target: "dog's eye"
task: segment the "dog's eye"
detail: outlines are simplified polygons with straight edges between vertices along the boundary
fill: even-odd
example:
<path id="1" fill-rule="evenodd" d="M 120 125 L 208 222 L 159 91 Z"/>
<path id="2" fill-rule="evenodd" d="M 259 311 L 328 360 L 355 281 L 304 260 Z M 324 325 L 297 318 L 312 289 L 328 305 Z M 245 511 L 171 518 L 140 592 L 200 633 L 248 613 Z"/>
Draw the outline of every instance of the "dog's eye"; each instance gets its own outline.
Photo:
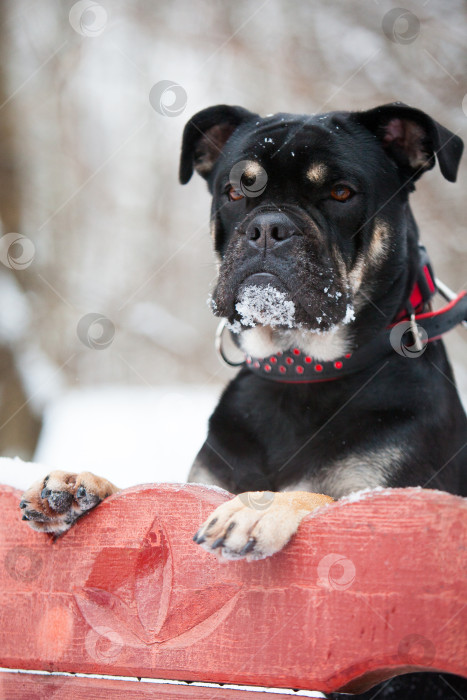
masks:
<path id="1" fill-rule="evenodd" d="M 226 191 L 228 197 L 230 201 L 238 201 L 244 198 L 244 194 L 238 189 L 232 186 L 229 186 Z"/>
<path id="2" fill-rule="evenodd" d="M 330 194 L 333 199 L 340 202 L 345 202 L 352 197 L 355 193 L 348 187 L 344 185 L 337 185 L 331 190 Z"/>

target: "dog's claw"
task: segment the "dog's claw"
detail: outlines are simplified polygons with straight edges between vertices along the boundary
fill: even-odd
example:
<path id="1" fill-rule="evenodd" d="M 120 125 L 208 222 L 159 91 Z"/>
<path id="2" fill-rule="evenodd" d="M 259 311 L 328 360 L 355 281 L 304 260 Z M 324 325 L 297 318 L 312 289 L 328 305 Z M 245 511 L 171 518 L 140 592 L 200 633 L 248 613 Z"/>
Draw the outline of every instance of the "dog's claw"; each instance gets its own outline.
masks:
<path id="1" fill-rule="evenodd" d="M 254 537 L 250 537 L 246 545 L 240 550 L 239 554 L 242 556 L 250 552 L 254 548 L 256 544 L 256 540 Z"/>
<path id="2" fill-rule="evenodd" d="M 222 546 L 225 540 L 225 535 L 223 535 L 215 540 L 211 546 L 211 549 L 216 549 Z"/>

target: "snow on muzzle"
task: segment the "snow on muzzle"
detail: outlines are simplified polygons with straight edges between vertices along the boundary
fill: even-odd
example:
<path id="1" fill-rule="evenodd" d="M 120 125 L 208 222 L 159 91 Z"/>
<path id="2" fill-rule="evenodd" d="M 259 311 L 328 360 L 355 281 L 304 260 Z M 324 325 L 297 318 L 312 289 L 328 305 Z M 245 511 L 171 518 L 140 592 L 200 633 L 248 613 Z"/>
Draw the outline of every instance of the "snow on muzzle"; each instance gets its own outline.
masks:
<path id="1" fill-rule="evenodd" d="M 268 273 L 257 273 L 246 278 L 240 286 L 236 298 L 235 308 L 240 321 L 233 325 L 232 330 L 241 331 L 241 326 L 253 327 L 258 324 L 274 327 L 285 327 L 292 328 L 295 324 L 295 305 L 291 298 L 288 290 L 275 275 Z"/>
<path id="2" fill-rule="evenodd" d="M 256 273 L 246 278 L 238 288 L 235 301 L 235 320 L 231 320 L 228 326 L 233 332 L 238 333 L 244 328 L 258 325 L 276 328 L 295 328 L 320 333 L 337 330 L 340 323 L 347 324 L 354 320 L 355 316 L 352 301 L 344 291 L 339 291 L 337 287 L 332 290 L 332 279 L 321 288 L 310 290 L 308 295 L 294 294 L 272 273 Z"/>

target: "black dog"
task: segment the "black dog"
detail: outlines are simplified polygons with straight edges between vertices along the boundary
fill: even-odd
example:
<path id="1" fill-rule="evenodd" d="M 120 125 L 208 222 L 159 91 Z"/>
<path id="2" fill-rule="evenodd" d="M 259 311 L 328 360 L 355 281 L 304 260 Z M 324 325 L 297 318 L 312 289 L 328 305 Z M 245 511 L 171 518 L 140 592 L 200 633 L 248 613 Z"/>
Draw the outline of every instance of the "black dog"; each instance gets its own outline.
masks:
<path id="1" fill-rule="evenodd" d="M 214 482 L 235 493 L 251 490 L 303 490 L 324 493 L 336 498 L 366 487 L 427 486 L 467 496 L 467 423 L 441 339 L 423 345 L 415 336 L 411 360 L 391 349 L 386 328 L 397 320 L 419 334 L 413 314 L 423 314 L 419 322 L 427 340 L 436 337 L 441 329 L 429 327 L 433 317 L 425 312 L 434 288 L 430 269 L 418 246 L 418 231 L 407 200 L 420 174 L 434 166 L 436 153 L 443 177 L 454 182 L 462 150 L 462 141 L 422 112 L 396 103 L 361 113 L 334 113 L 311 117 L 282 114 L 263 119 L 243 109 L 219 106 L 197 113 L 185 128 L 180 173 L 182 184 L 189 180 L 194 169 L 206 179 L 212 196 L 212 235 L 220 261 L 219 276 L 212 302 L 214 313 L 227 319 L 248 362 L 224 393 L 210 421 L 209 434 L 190 474 L 190 480 Z M 255 509 L 243 495 L 220 507 L 195 536 L 195 541 L 227 558 L 263 556 L 279 549 L 295 530 L 303 508 L 311 510 L 316 504 L 287 500 L 280 493 L 268 508 Z M 462 679 L 432 674 L 406 674 L 359 697 L 363 698 L 458 698 L 467 685 Z M 452 323 L 466 317 L 465 296 L 459 300 L 462 311 Z"/>
<path id="2" fill-rule="evenodd" d="M 466 495 L 467 424 L 442 342 L 434 339 L 410 360 L 392 349 L 387 327 L 417 311 L 415 332 L 425 331 L 433 320 L 431 314 L 422 315 L 429 303 L 431 276 L 418 244 L 418 231 L 407 200 L 420 174 L 434 166 L 436 153 L 443 176 L 454 182 L 462 150 L 461 140 L 420 111 L 396 103 L 361 113 L 337 112 L 311 117 L 282 114 L 263 119 L 238 107 L 217 106 L 197 113 L 185 128 L 180 173 L 182 183 L 189 181 L 194 168 L 206 179 L 213 195 L 212 218 L 214 244 L 220 259 L 219 279 L 212 300 L 214 313 L 228 319 L 234 337 L 247 356 L 247 363 L 224 393 L 211 421 L 207 440 L 194 465 L 190 479 L 212 481 L 234 492 L 263 489 L 277 490 L 306 489 L 339 498 L 355 490 L 376 486 L 399 487 L 420 485 Z M 238 554 L 238 547 L 230 547 L 233 533 L 222 544 L 223 555 Z M 264 554 L 258 542 L 248 556 Z M 459 299 L 465 315 L 465 298 Z"/>
<path id="3" fill-rule="evenodd" d="M 194 169 L 207 180 L 212 196 L 212 235 L 220 264 L 218 281 L 212 299 L 213 313 L 227 320 L 233 338 L 246 355 L 244 367 L 226 389 L 210 421 L 208 437 L 190 473 L 189 481 L 220 485 L 234 493 L 263 491 L 239 496 L 219 507 L 194 537 L 197 542 L 220 558 L 259 559 L 279 551 L 295 532 L 301 519 L 317 506 L 363 488 L 421 486 L 466 495 L 467 424 L 440 335 L 466 316 L 466 296 L 461 296 L 444 314 L 431 313 L 430 298 L 434 291 L 432 272 L 418 241 L 418 231 L 407 200 L 416 180 L 438 160 L 444 178 L 454 182 L 462 150 L 462 141 L 423 112 L 394 103 L 365 112 L 336 112 L 312 117 L 281 114 L 264 118 L 238 107 L 216 106 L 196 114 L 185 127 L 180 173 L 182 184 L 189 181 Z M 67 529 L 80 515 L 117 488 L 98 477 L 55 472 L 23 495 L 24 518 L 36 529 L 57 534 Z M 411 674 L 387 684 L 377 697 L 452 698 L 446 680 L 427 674 Z M 460 691 L 462 681 L 449 677 L 449 683 Z"/>

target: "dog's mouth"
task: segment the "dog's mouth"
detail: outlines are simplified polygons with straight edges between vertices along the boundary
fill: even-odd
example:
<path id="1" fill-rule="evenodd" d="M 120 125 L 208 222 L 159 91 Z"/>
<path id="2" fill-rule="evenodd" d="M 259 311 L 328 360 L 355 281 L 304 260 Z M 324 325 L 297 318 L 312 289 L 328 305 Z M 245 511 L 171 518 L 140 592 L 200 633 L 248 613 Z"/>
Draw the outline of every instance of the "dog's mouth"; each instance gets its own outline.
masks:
<path id="1" fill-rule="evenodd" d="M 268 326 L 275 328 L 291 328 L 295 326 L 296 306 L 287 288 L 276 275 L 269 273 L 256 273 L 247 277 L 239 286 L 236 296 L 235 305 L 235 319 L 232 325 L 239 330 L 243 327 L 253 327 L 257 325 Z"/>
<path id="2" fill-rule="evenodd" d="M 313 295 L 300 295 L 300 288 L 294 295 L 289 288 L 277 275 L 267 272 L 262 272 L 249 275 L 240 283 L 235 294 L 234 313 L 228 320 L 232 331 L 238 333 L 245 329 L 257 326 L 266 326 L 276 330 L 297 328 L 318 333 L 329 331 L 336 328 L 339 322 L 347 323 L 354 318 L 352 305 L 348 301 L 347 296 L 338 290 L 330 291 L 331 285 L 323 282 L 323 290 L 319 290 Z M 334 297 L 331 304 L 329 297 Z"/>

